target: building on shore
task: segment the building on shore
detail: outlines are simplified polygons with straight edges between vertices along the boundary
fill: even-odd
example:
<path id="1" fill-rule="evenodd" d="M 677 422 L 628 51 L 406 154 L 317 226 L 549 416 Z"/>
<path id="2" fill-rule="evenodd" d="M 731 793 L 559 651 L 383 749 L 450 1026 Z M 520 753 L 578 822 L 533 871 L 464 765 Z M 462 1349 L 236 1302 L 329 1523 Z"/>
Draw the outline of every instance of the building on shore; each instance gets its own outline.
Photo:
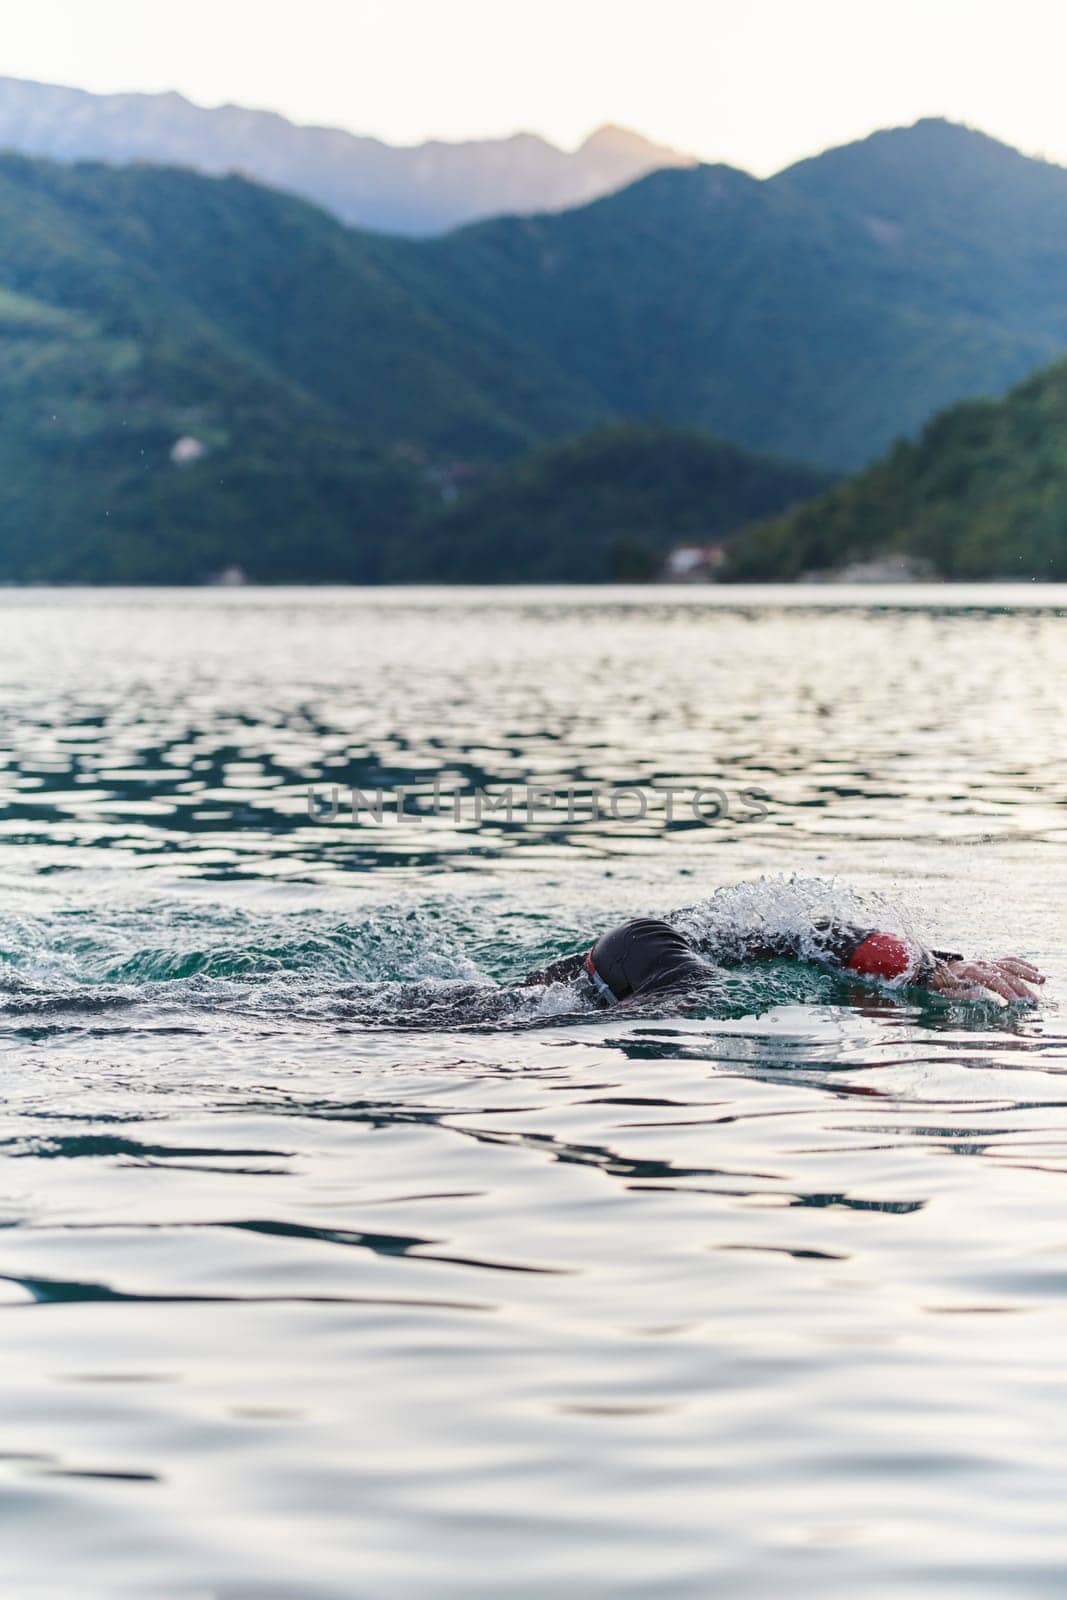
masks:
<path id="1" fill-rule="evenodd" d="M 660 581 L 676 583 L 714 582 L 725 559 L 725 547 L 720 541 L 702 544 L 691 543 L 676 545 L 667 553 L 660 575 Z"/>

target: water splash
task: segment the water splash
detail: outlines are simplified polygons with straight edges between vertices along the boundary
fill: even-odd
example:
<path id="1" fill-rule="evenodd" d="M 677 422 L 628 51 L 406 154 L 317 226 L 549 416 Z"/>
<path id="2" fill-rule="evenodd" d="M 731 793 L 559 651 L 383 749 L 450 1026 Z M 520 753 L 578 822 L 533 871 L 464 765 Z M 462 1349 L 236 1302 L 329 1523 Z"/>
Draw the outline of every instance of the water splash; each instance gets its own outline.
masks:
<path id="1" fill-rule="evenodd" d="M 164 1020 L 190 1013 L 361 1025 L 369 1029 L 524 1028 L 602 1013 L 571 985 L 509 986 L 523 972 L 582 943 L 568 923 L 560 930 L 549 911 L 519 916 L 498 898 L 444 897 L 370 906 L 362 917 L 305 907 L 287 911 L 252 910 L 202 899 L 191 905 L 159 896 L 145 902 L 90 907 L 59 901 L 40 914 L 16 908 L 0 916 L 0 1016 L 14 1022 L 121 1013 L 132 1008 Z M 813 964 L 825 954 L 826 933 L 813 926 L 816 920 L 904 929 L 907 918 L 887 902 L 817 878 L 767 878 L 721 890 L 671 917 L 709 956 L 739 957 L 750 935 L 790 935 Z M 801 963 L 776 962 L 716 974 L 698 994 L 653 997 L 627 1010 L 629 1018 L 680 1012 L 719 1018 L 760 1012 L 774 1005 L 840 999 L 841 980 Z M 591 909 L 586 938 L 611 920 Z"/>
<path id="2" fill-rule="evenodd" d="M 740 960 L 753 942 L 789 941 L 799 952 L 802 959 L 816 962 L 825 961 L 836 936 L 846 929 L 879 930 L 896 933 L 925 944 L 915 913 L 884 894 L 862 893 L 836 880 L 794 874 L 786 876 L 762 876 L 753 881 L 722 887 L 704 899 L 669 915 L 668 920 L 693 940 L 698 947 L 714 958 L 716 953 L 729 960 Z"/>

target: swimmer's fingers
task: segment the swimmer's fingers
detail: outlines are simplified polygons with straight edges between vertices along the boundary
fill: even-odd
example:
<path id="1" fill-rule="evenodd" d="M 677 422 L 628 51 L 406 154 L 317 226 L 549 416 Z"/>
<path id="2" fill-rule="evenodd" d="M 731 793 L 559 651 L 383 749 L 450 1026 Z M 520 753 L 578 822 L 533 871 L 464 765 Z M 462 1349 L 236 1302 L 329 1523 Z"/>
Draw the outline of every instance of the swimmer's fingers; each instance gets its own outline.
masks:
<path id="1" fill-rule="evenodd" d="M 991 992 L 997 994 L 1010 1003 L 1019 1001 L 1030 1004 L 1034 1003 L 1035 997 L 1031 989 L 1019 978 L 1002 970 L 999 963 L 980 961 L 969 964 L 971 969 L 966 975 L 973 981 L 978 983 Z"/>
<path id="2" fill-rule="evenodd" d="M 1024 981 L 1013 973 L 1004 970 L 1001 963 L 990 961 L 955 961 L 949 964 L 953 979 L 964 984 L 970 984 L 997 995 L 1009 1003 L 1020 1002 L 1033 1005 L 1036 1001 L 1036 997 Z"/>
<path id="3" fill-rule="evenodd" d="M 929 981 L 929 987 L 937 990 L 937 994 L 944 995 L 951 1000 L 980 1000 L 985 991 L 975 984 L 970 984 L 954 976 L 947 966 L 943 966 Z"/>
<path id="4" fill-rule="evenodd" d="M 965 964 L 959 960 L 937 960 L 928 983 L 929 988 L 951 999 L 964 999 L 968 1000 L 981 999 L 985 992 L 979 985 L 962 977 L 959 970 Z"/>
<path id="5" fill-rule="evenodd" d="M 1033 1004 L 1036 998 L 1023 980 L 1014 973 L 1002 969 L 1001 963 L 989 961 L 968 961 L 961 958 L 937 962 L 929 986 L 952 999 L 982 999 L 994 994 L 1008 1004 L 1018 1003 Z"/>
<path id="6" fill-rule="evenodd" d="M 1043 984 L 1046 980 L 1045 975 L 1035 966 L 1029 962 L 1017 957 L 1007 956 L 998 959 L 997 965 L 1006 971 L 1030 983 Z"/>
<path id="7" fill-rule="evenodd" d="M 988 992 L 975 985 L 959 983 L 961 984 L 939 984 L 936 991 L 949 999 L 972 1000 L 980 1000 L 988 997 Z"/>
<path id="8" fill-rule="evenodd" d="M 987 967 L 1013 990 L 1015 999 L 1031 1005 L 1036 1002 L 1037 997 L 1030 985 L 1044 983 L 1044 976 L 1030 964 L 1018 958 L 1009 957 L 979 964 Z"/>

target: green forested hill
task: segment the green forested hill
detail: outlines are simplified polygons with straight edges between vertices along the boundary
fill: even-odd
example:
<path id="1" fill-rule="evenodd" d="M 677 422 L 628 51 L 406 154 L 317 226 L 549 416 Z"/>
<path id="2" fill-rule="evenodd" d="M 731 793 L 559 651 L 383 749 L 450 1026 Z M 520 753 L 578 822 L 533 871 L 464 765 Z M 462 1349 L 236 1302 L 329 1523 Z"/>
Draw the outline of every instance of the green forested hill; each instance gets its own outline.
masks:
<path id="1" fill-rule="evenodd" d="M 548 433 L 575 430 L 598 412 L 537 385 L 537 353 L 517 352 L 502 333 L 478 337 L 474 318 L 445 320 L 424 308 L 377 258 L 378 242 L 334 223 L 311 207 L 237 180 L 214 181 L 157 169 L 68 168 L 0 156 L 0 579 L 195 581 L 233 562 L 262 578 L 372 581 L 382 574 L 385 543 L 414 526 L 430 498 L 411 453 L 510 454 Z M 176 440 L 188 436 L 201 442 L 202 458 L 180 466 L 170 458 Z M 513 367 L 528 376 L 511 384 Z"/>
<path id="2" fill-rule="evenodd" d="M 493 464 L 531 439 L 580 427 L 594 407 L 553 393 L 553 380 L 537 381 L 539 358 L 455 309 L 448 317 L 420 303 L 414 271 L 404 285 L 382 259 L 394 244 L 349 232 L 309 207 L 236 180 L 219 182 L 153 169 L 62 168 L 0 157 L 0 581 L 198 582 L 234 564 L 259 581 L 379 581 L 390 578 L 611 577 L 611 540 L 630 540 L 631 558 L 640 561 L 683 529 L 718 532 L 824 486 L 820 476 L 695 436 L 637 429 L 570 443 L 561 458 L 536 456 L 528 467 Z M 459 505 L 444 505 L 455 455 L 483 462 Z M 177 441 L 197 441 L 190 460 L 173 460 Z"/>
<path id="3" fill-rule="evenodd" d="M 578 440 L 540 449 L 504 468 L 427 524 L 410 553 L 410 567 L 401 559 L 394 575 L 463 582 L 595 582 L 607 579 L 643 580 L 659 572 L 666 550 L 675 542 L 716 540 L 746 522 L 816 494 L 826 486 L 828 476 L 805 466 L 755 455 L 699 431 L 638 423 L 611 423 Z"/>
<path id="4" fill-rule="evenodd" d="M 474 297 L 429 291 L 429 266 L 417 245 L 349 229 L 308 203 L 237 178 L 209 179 L 180 169 L 15 162 L 8 158 L 8 170 L 18 166 L 39 202 L 56 209 L 75 227 L 87 251 L 105 250 L 122 264 L 123 286 L 137 282 L 139 295 L 185 308 L 268 371 L 329 407 L 367 442 L 389 447 L 404 441 L 445 453 L 489 459 L 516 453 L 532 442 L 577 431 L 603 415 L 603 403 L 578 379 L 563 374 L 503 319 L 487 317 Z"/>
<path id="5" fill-rule="evenodd" d="M 556 216 L 497 219 L 421 246 L 449 296 L 470 298 L 595 391 L 609 412 L 699 425 L 749 446 L 835 467 L 861 466 L 945 405 L 965 396 L 996 394 L 1067 349 L 1067 170 L 1028 158 L 978 133 L 941 121 L 876 135 L 761 182 L 723 166 L 661 172 L 590 206 Z"/>
<path id="6" fill-rule="evenodd" d="M 466 307 L 438 280 L 416 245 L 354 233 L 302 203 L 246 183 L 149 168 L 64 167 L 0 156 L 0 581 L 198 581 L 233 564 L 260 580 L 375 581 L 386 578 L 600 578 L 643 570 L 672 538 L 688 532 L 711 536 L 822 487 L 826 479 L 801 467 L 758 459 L 696 433 L 623 427 L 500 471 L 499 461 L 537 440 L 576 432 L 602 412 L 590 386 L 562 381 L 554 364 L 503 327 L 490 308 Z M 456 459 L 482 466 L 458 505 L 442 506 L 441 490 Z M 171 454 L 180 438 L 197 440 L 200 456 L 181 465 Z"/>
<path id="7" fill-rule="evenodd" d="M 722 167 L 661 172 L 576 212 L 482 223 L 437 241 L 396 240 L 349 230 L 309 205 L 246 182 L 149 167 L 64 166 L 0 155 L 0 579 L 193 581 L 233 563 L 259 578 L 370 581 L 391 574 L 485 575 L 514 568 L 566 577 L 643 560 L 673 534 L 725 532 L 735 511 L 746 517 L 774 510 L 783 466 L 759 465 L 769 499 L 708 487 L 702 449 L 632 433 L 633 468 L 599 439 L 511 470 L 526 452 L 583 435 L 616 417 L 709 431 L 750 448 L 832 468 L 862 461 L 956 396 L 997 391 L 1067 348 L 1067 173 L 948 123 L 924 123 L 833 152 L 762 183 Z M 440 508 L 441 485 L 477 482 L 453 507 Z M 181 437 L 198 440 L 199 459 L 175 463 L 172 448 Z M 579 481 L 585 508 L 601 508 L 581 524 L 568 497 Z"/>
<path id="8" fill-rule="evenodd" d="M 900 553 L 948 578 L 1027 577 L 1067 580 L 1067 362 L 1061 362 L 1023 383 L 1000 402 L 962 402 L 934 418 L 914 443 L 900 443 L 883 461 L 792 512 L 742 531 L 732 540 L 726 576 L 736 580 L 792 579 L 808 571 L 832 569 L 873 556 Z"/>

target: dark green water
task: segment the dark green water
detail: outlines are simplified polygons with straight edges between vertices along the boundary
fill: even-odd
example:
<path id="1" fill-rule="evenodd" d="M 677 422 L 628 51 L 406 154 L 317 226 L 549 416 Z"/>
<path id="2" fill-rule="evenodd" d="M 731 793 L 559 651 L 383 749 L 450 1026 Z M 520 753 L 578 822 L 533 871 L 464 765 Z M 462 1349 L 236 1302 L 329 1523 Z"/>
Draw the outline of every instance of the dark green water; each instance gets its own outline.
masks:
<path id="1" fill-rule="evenodd" d="M 17 1597 L 387 1597 L 1057 1595 L 1067 1583 L 1062 1507 L 1067 1306 L 1067 940 L 1067 590 L 968 591 L 0 593 L 0 1486 L 0 1592 Z M 596 1015 L 542 990 L 503 1002 L 496 984 L 624 916 L 691 905 L 696 923 L 855 908 L 974 953 L 1021 952 L 1052 974 L 1036 1012 L 922 1001 L 782 964 L 735 975 L 698 1011 Z M 729 816 L 612 816 L 427 814 L 434 776 L 451 789 L 718 787 Z M 419 790 L 410 818 L 311 820 L 307 786 L 325 803 L 333 786 Z M 753 787 L 769 796 L 762 819 L 736 801 Z"/>

